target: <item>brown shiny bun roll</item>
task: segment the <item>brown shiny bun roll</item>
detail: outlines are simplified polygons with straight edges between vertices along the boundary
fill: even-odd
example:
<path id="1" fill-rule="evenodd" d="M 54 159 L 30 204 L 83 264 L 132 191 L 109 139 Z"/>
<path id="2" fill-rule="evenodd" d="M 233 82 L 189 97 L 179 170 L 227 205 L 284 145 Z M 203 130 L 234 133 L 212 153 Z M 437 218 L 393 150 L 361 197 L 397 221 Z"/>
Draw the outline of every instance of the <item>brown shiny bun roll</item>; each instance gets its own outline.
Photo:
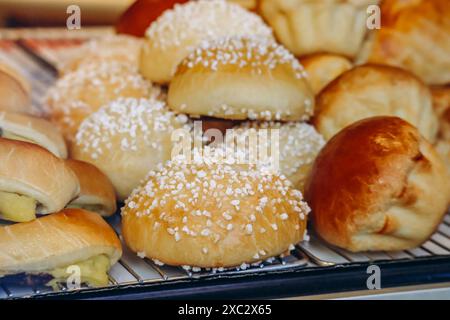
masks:
<path id="1" fill-rule="evenodd" d="M 428 84 L 445 84 L 450 82 L 450 2 L 446 0 L 384 0 L 381 5 L 381 28 L 377 30 L 364 46 L 358 59 L 364 62 L 378 63 L 398 66 L 411 71 L 420 77 Z"/>
<path id="2" fill-rule="evenodd" d="M 151 95 L 153 90 L 151 84 L 142 78 L 136 71 L 130 70 L 130 67 L 125 64 L 110 61 L 90 64 L 83 67 L 60 78 L 48 92 L 45 101 L 50 114 L 51 121 L 54 122 L 61 131 L 68 142 L 73 142 L 77 130 L 82 121 L 92 113 L 96 111 L 102 106 L 119 97 L 148 98 Z"/>
<path id="3" fill-rule="evenodd" d="M 240 266 L 245 269 L 249 264 L 257 263 L 292 250 L 294 245 L 304 239 L 309 208 L 303 200 L 301 192 L 293 189 L 289 181 L 279 175 L 265 175 L 257 166 L 240 164 L 226 164 L 208 156 L 202 160 L 197 158 L 191 163 L 186 163 L 185 159 L 179 158 L 169 162 L 160 171 L 150 173 L 147 182 L 141 187 L 135 190 L 122 209 L 122 232 L 126 244 L 141 257 L 148 257 L 156 262 L 187 268 L 223 268 Z"/>
<path id="4" fill-rule="evenodd" d="M 17 71 L 6 63 L 0 62 L 0 110 L 5 111 L 32 115 L 35 113 L 31 106 L 31 87 L 27 80 Z"/>
<path id="5" fill-rule="evenodd" d="M 80 184 L 80 193 L 77 198 L 71 201 L 68 206 L 74 208 L 79 208 L 98 213 L 103 216 L 110 216 L 115 213 L 117 208 L 114 188 L 107 176 L 103 173 L 95 166 L 86 162 L 70 159 L 65 162 L 77 176 Z"/>
<path id="6" fill-rule="evenodd" d="M 190 1 L 184 4 L 176 5 L 173 10 L 167 10 L 155 21 L 149 27 L 146 32 L 146 40 L 141 53 L 140 66 L 140 71 L 147 79 L 159 83 L 169 83 L 175 73 L 178 65 L 191 51 L 200 45 L 202 41 L 217 39 L 224 37 L 235 37 L 250 35 L 272 39 L 272 30 L 266 26 L 260 17 L 244 9 L 238 5 L 221 0 L 200 0 L 198 1 Z"/>
<path id="7" fill-rule="evenodd" d="M 28 142 L 36 144 L 48 150 L 58 157 L 63 158 L 67 158 L 67 148 L 63 138 L 58 129 L 53 126 L 53 124 L 46 120 L 26 115 L 8 112 L 4 112 L 0 111 L 0 136 L 4 138 Z"/>
<path id="8" fill-rule="evenodd" d="M 241 119 L 290 120 L 305 120 L 312 116 L 314 108 L 314 96 L 305 78 L 305 73 L 303 68 L 291 53 L 281 46 L 272 41 L 259 38 L 222 38 L 224 39 L 204 43 L 181 62 L 169 87 L 168 100 L 169 107 L 176 111 L 185 112 L 193 116 L 205 115 L 220 118 L 237 120 Z"/>
<path id="9" fill-rule="evenodd" d="M 73 199 L 79 194 L 80 186 L 76 176 L 63 160 L 57 157 L 45 149 L 35 144 L 19 141 L 0 138 L 0 191 L 0 217 L 4 219 L 19 222 L 33 220 L 37 214 L 49 214 L 61 210 Z"/>
<path id="10" fill-rule="evenodd" d="M 438 119 L 433 109 L 430 91 L 420 80 L 408 72 L 398 68 L 378 65 L 363 65 L 347 71 L 322 90 L 316 100 L 316 113 L 314 119 L 314 123 L 319 132 L 328 140 L 335 134 L 345 127 L 361 119 L 384 115 L 398 116 L 416 126 L 424 137 L 431 142 L 435 142 L 438 129 Z"/>
<path id="11" fill-rule="evenodd" d="M 78 209 L 66 209 L 60 212 L 29 222 L 0 227 L 0 276 L 23 273 L 32 274 L 50 274 L 60 282 L 65 282 L 72 273 L 67 271 L 68 266 L 80 266 L 81 280 L 93 286 L 108 285 L 107 270 L 118 261 L 122 253 L 121 243 L 114 231 L 101 217 L 94 213 Z"/>
<path id="12" fill-rule="evenodd" d="M 306 198 L 313 212 L 313 225 L 318 234 L 329 243 L 353 251 L 402 250 L 414 248 L 427 240 L 435 230 L 446 213 L 450 202 L 450 177 L 443 162 L 430 143 L 421 137 L 417 129 L 402 119 L 395 117 L 374 117 L 359 121 L 344 129 L 331 139 L 320 153 L 315 162 L 306 187 Z"/>
<path id="13" fill-rule="evenodd" d="M 183 115 L 178 116 L 168 110 L 164 102 L 153 99 L 122 98 L 113 101 L 83 121 L 77 133 L 75 142 L 72 146 L 71 151 L 72 158 L 92 163 L 108 176 L 114 186 L 119 200 L 125 200 L 150 170 L 155 170 L 158 165 L 170 159 L 172 150 L 172 132 L 187 125 L 188 121 L 187 117 Z"/>
<path id="14" fill-rule="evenodd" d="M 135 37 L 124 35 L 108 35 L 106 36 L 90 40 L 74 50 L 74 54 L 66 59 L 59 67 L 59 72 L 62 74 L 77 70 L 81 67 L 94 63 L 112 61 L 116 61 L 128 65 L 132 69 L 138 69 L 138 60 L 143 41 L 143 40 Z"/>
<path id="15" fill-rule="evenodd" d="M 350 70 L 352 67 L 352 63 L 346 58 L 342 56 L 331 54 L 315 54 L 298 59 L 305 69 L 307 75 L 307 79 L 313 90 L 314 94 L 318 94 L 323 88 L 340 75 L 346 71 Z"/>
<path id="16" fill-rule="evenodd" d="M 261 0 L 259 7 L 260 13 L 273 29 L 279 41 L 297 56 L 321 52 L 327 52 L 352 57 L 356 55 L 367 32 L 366 21 L 367 17 L 366 10 L 369 5 L 378 3 L 378 0 L 363 0 L 359 1 L 335 0 L 318 1 L 314 0 Z"/>

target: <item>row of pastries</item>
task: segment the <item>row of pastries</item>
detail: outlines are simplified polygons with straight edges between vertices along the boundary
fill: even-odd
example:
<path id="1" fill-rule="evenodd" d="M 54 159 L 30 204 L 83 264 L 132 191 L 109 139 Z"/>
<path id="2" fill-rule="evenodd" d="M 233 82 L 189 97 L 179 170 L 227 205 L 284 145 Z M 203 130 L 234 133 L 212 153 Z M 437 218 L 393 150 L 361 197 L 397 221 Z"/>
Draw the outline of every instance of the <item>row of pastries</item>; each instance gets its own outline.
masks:
<path id="1" fill-rule="evenodd" d="M 0 103 L 0 159 L 0 218 L 14 222 L 0 228 L 0 275 L 49 273 L 58 281 L 64 278 L 64 268 L 74 263 L 87 271 L 84 280 L 92 285 L 106 285 L 108 269 L 121 257 L 121 242 L 104 218 L 121 209 L 123 243 L 140 257 L 194 271 L 202 269 L 246 268 L 291 252 L 300 241 L 309 241 L 308 230 L 332 245 L 353 251 L 404 250 L 419 246 L 431 236 L 447 212 L 450 201 L 449 64 L 450 5 L 444 0 L 365 0 L 290 1 L 282 0 L 236 1 L 200 0 L 196 1 L 151 1 L 155 11 L 143 16 L 139 0 L 123 16 L 116 28 L 122 33 L 94 39 L 80 46 L 72 57 L 59 65 L 59 78 L 44 98 L 44 113 L 39 118 L 30 106 L 30 85 L 7 66 L 0 68 L 0 90 L 7 92 Z M 203 130 L 214 129 L 234 135 L 237 141 L 260 130 L 278 130 L 279 169 L 267 171 L 266 163 L 240 163 L 241 149 L 227 161 L 222 161 L 228 142 L 210 144 L 204 139 L 186 155 L 174 154 L 174 132 L 185 129 L 194 139 L 197 121 L 201 121 Z M 379 4 L 383 16 L 381 30 L 367 29 L 367 7 Z"/>

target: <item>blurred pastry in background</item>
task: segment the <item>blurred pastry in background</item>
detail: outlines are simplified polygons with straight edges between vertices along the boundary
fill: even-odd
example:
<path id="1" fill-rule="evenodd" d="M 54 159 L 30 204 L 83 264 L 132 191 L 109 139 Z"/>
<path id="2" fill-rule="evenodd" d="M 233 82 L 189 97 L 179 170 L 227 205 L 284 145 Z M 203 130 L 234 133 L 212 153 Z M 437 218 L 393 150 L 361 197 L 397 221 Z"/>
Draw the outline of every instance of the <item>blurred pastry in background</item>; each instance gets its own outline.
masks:
<path id="1" fill-rule="evenodd" d="M 114 214 L 117 208 L 114 188 L 108 177 L 104 174 L 95 166 L 89 163 L 72 159 L 68 159 L 66 163 L 76 175 L 80 184 L 80 192 L 78 196 L 68 204 L 68 207 L 73 208 L 79 208 L 98 213 L 103 216 L 110 216 Z"/>
<path id="2" fill-rule="evenodd" d="M 375 31 L 368 40 L 360 54 L 358 61 L 385 64 L 402 67 L 413 72 L 427 83 L 436 85 L 450 83 L 450 2 L 446 0 L 384 0 L 381 5 L 381 28 Z"/>
<path id="3" fill-rule="evenodd" d="M 278 40 L 298 57 L 315 53 L 327 52 L 346 56 L 352 58 L 357 54 L 367 33 L 368 29 L 366 25 L 367 15 L 366 11 L 368 6 L 380 2 L 376 0 L 363 0 L 359 1 L 345 0 L 314 1 L 310 0 L 260 0 L 259 12 L 273 29 Z"/>
<path id="4" fill-rule="evenodd" d="M 439 117 L 440 121 L 440 127 L 436 148 L 438 152 L 442 157 L 446 163 L 450 173 L 450 89 L 449 85 L 444 87 L 432 87 L 431 90 L 433 98 L 433 102 L 434 108 Z"/>
<path id="5" fill-rule="evenodd" d="M 154 170 L 160 165 L 171 158 L 173 144 L 171 138 L 174 130 L 188 126 L 189 120 L 185 115 L 177 115 L 168 110 L 164 102 L 153 99 L 122 98 L 113 101 L 84 120 L 77 133 L 75 142 L 72 146 L 71 153 L 73 158 L 91 163 L 97 167 L 106 174 L 114 186 L 119 200 L 123 200 L 127 198 L 134 188 L 136 188 L 149 171 Z"/>
<path id="6" fill-rule="evenodd" d="M 307 79 L 315 95 L 316 95 L 331 82 L 344 72 L 350 70 L 352 67 L 352 63 L 350 60 L 343 56 L 332 54 L 314 54 L 312 55 L 306 56 L 299 59 L 300 63 L 304 67 L 307 74 Z"/>
<path id="7" fill-rule="evenodd" d="M 313 121 L 318 131 L 328 140 L 335 134 L 345 127 L 361 119 L 384 115 L 398 116 L 416 126 L 424 137 L 432 143 L 436 141 L 439 126 L 439 122 L 432 105 L 432 98 L 429 88 L 420 80 L 412 74 L 402 69 L 394 67 L 377 65 L 362 65 L 354 68 L 344 73 L 322 90 L 316 100 L 316 113 Z"/>
<path id="8" fill-rule="evenodd" d="M 6 63 L 0 62 L 0 110 L 5 111 L 25 114 L 34 115 L 35 113 L 31 105 L 31 86 L 27 80 L 15 69 Z"/>
<path id="9" fill-rule="evenodd" d="M 347 127 L 334 136 L 321 151 L 315 162 L 306 186 L 305 197 L 312 210 L 314 229 L 323 239 L 332 244 L 351 251 L 393 251 L 411 249 L 420 245 L 430 237 L 445 216 L 450 202 L 450 176 L 445 165 L 431 144 L 421 136 L 418 130 L 406 121 L 396 117 L 374 117 L 359 121 Z"/>
<path id="10" fill-rule="evenodd" d="M 52 123 L 44 119 L 33 117 L 28 115 L 9 112 L 0 111 L 0 136 L 4 138 L 28 142 L 36 144 L 46 149 L 58 157 L 63 158 L 67 158 L 67 148 L 63 137 L 57 128 L 54 127 Z"/>
<path id="11" fill-rule="evenodd" d="M 205 40 L 212 40 L 227 37 L 252 36 L 272 39 L 272 31 L 262 20 L 259 16 L 246 10 L 238 5 L 221 0 L 198 0 L 175 6 L 174 9 L 165 11 L 161 16 L 150 25 L 146 32 L 146 39 L 141 53 L 140 70 L 144 77 L 154 82 L 164 84 L 170 82 L 177 69 L 178 64 Z"/>
<path id="12" fill-rule="evenodd" d="M 308 120 L 314 113 L 314 96 L 305 78 L 305 72 L 303 68 L 293 55 L 285 48 L 271 40 L 260 38 L 244 37 L 246 38 L 225 38 L 204 43 L 181 62 L 170 85 L 168 95 L 168 104 L 170 108 L 178 112 L 184 112 L 194 116 L 201 115 L 227 119 L 242 120 L 246 119 L 257 120 Z"/>

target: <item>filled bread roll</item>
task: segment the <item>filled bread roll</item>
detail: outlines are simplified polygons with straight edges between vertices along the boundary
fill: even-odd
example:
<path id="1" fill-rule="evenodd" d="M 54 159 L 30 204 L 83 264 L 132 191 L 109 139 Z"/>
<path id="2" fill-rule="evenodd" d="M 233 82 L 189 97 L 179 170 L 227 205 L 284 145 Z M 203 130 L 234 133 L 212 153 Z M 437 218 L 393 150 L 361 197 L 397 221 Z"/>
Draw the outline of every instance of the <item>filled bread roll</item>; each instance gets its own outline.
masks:
<path id="1" fill-rule="evenodd" d="M 68 207 L 75 208 L 79 208 L 98 213 L 103 216 L 110 216 L 115 213 L 117 208 L 114 188 L 107 176 L 103 173 L 95 166 L 86 162 L 70 159 L 65 162 L 77 176 L 80 184 L 80 194 L 73 200 L 69 203 Z"/>
<path id="2" fill-rule="evenodd" d="M 450 2 L 446 0 L 384 0 L 381 5 L 381 28 L 374 33 L 365 44 L 358 60 L 364 62 L 386 64 L 401 67 L 411 71 L 424 80 L 427 84 L 443 84 L 450 83 Z"/>
<path id="3" fill-rule="evenodd" d="M 366 11 L 369 5 L 378 3 L 378 0 L 328 0 L 324 1 L 308 0 L 260 0 L 259 12 L 274 30 L 278 40 L 297 56 L 321 52 L 327 52 L 351 57 L 355 56 L 360 48 L 368 29 L 366 25 L 367 15 Z"/>
<path id="4" fill-rule="evenodd" d="M 202 41 L 228 37 L 252 35 L 267 38 L 272 38 L 272 30 L 266 26 L 260 17 L 242 8 L 238 5 L 221 0 L 200 0 L 198 1 L 190 1 L 184 4 L 176 5 L 173 10 L 167 10 L 155 21 L 149 27 L 146 32 L 146 38 L 140 58 L 140 71 L 147 79 L 159 83 L 169 83 L 175 73 L 178 65 L 191 51 L 200 45 Z"/>
<path id="5" fill-rule="evenodd" d="M 430 143 L 420 136 L 419 131 L 409 123 L 397 117 L 374 117 L 356 122 L 340 132 L 329 141 L 317 158 L 307 183 L 305 196 L 313 212 L 313 225 L 318 234 L 329 243 L 352 251 L 403 250 L 414 248 L 427 240 L 435 230 L 446 213 L 450 202 L 450 177 L 443 162 Z"/>
<path id="6" fill-rule="evenodd" d="M 26 115 L 8 112 L 4 112 L 0 111 L 0 136 L 4 138 L 28 142 L 36 144 L 48 150 L 58 157 L 63 158 L 67 158 L 67 148 L 63 138 L 59 130 L 46 120 Z"/>
<path id="7" fill-rule="evenodd" d="M 333 80 L 346 71 L 350 70 L 352 67 L 352 63 L 345 57 L 332 54 L 313 54 L 315 55 L 306 56 L 300 59 L 300 64 L 304 67 L 307 74 L 307 79 L 315 95 L 316 95 Z"/>
<path id="8" fill-rule="evenodd" d="M 35 144 L 31 143 L 0 138 L 0 191 L 0 218 L 17 222 L 23 222 L 35 219 L 36 214 L 48 214 L 61 210 L 74 198 L 78 195 L 80 189 L 78 180 L 76 176 L 63 160 L 55 156 L 47 150 Z"/>
<path id="9" fill-rule="evenodd" d="M 60 212 L 29 222 L 0 227 L 0 276 L 23 273 L 32 274 L 50 274 L 54 279 L 48 284 L 54 286 L 58 283 L 67 283 L 72 272 L 70 267 L 79 267 L 81 283 L 86 283 L 92 286 L 105 286 L 109 283 L 107 273 L 112 265 L 118 261 L 122 253 L 121 243 L 112 228 L 97 214 L 79 209 L 66 209 Z"/>
<path id="10" fill-rule="evenodd" d="M 76 140 L 72 147 L 71 152 L 73 158 L 91 163 L 97 167 L 106 174 L 114 186 L 119 200 L 124 200 L 146 175 L 151 170 L 156 169 L 158 165 L 170 159 L 172 150 L 172 142 L 171 137 L 173 131 L 186 125 L 188 120 L 186 116 L 178 116 L 168 110 L 164 102 L 153 99 L 148 100 L 144 99 L 122 98 L 112 102 L 87 118 L 81 125 L 76 136 Z"/>
<path id="11" fill-rule="evenodd" d="M 181 62 L 169 87 L 168 98 L 169 107 L 174 110 L 187 113 L 193 116 L 203 115 L 228 119 L 300 120 L 305 120 L 312 116 L 314 108 L 314 96 L 305 78 L 305 71 L 295 58 L 283 47 L 270 40 L 258 38 L 225 38 L 217 41 L 205 42 Z"/>
<path id="12" fill-rule="evenodd" d="M 31 106 L 31 87 L 27 80 L 17 71 L 6 63 L 0 62 L 0 111 L 5 111 L 33 115 L 34 112 Z"/>
<path id="13" fill-rule="evenodd" d="M 50 114 L 50 118 L 60 130 L 68 142 L 73 142 L 77 130 L 82 121 L 89 115 L 97 110 L 102 106 L 119 97 L 148 98 L 153 92 L 151 84 L 142 78 L 136 71 L 130 70 L 130 67 L 119 62 L 108 61 L 85 66 L 60 78 L 48 92 L 45 98 L 45 103 Z"/>
<path id="14" fill-rule="evenodd" d="M 249 142 L 251 131 L 255 134 L 260 134 L 263 129 L 271 132 L 266 135 L 270 134 L 275 130 L 279 132 L 277 133 L 278 139 L 274 143 L 278 143 L 279 171 L 291 181 L 294 187 L 303 192 L 305 181 L 309 173 L 317 155 L 325 143 L 323 137 L 316 131 L 314 127 L 306 123 L 290 122 L 286 123 L 272 122 L 246 122 L 234 128 L 234 138 L 236 146 L 241 146 Z M 272 150 L 272 140 L 258 139 L 257 143 L 258 149 Z M 228 137 L 229 141 L 232 140 Z"/>
<path id="15" fill-rule="evenodd" d="M 346 72 L 332 82 L 322 90 L 316 100 L 316 113 L 314 119 L 314 123 L 319 132 L 328 140 L 340 130 L 358 120 L 374 116 L 388 115 L 400 117 L 416 126 L 422 135 L 431 142 L 435 142 L 439 124 L 437 116 L 433 109 L 430 91 L 420 80 L 408 72 L 398 68 L 378 65 L 365 65 L 357 67 Z"/>
<path id="16" fill-rule="evenodd" d="M 126 244 L 141 257 L 153 259 L 157 263 L 162 263 L 187 268 L 221 268 L 241 266 L 243 268 L 289 251 L 304 238 L 309 207 L 303 200 L 301 192 L 293 189 L 290 182 L 284 176 L 265 174 L 255 165 L 241 164 L 229 164 L 215 159 L 209 151 L 207 156 L 194 158 L 193 162 L 186 162 L 187 158 L 180 157 L 168 162 L 160 171 L 150 173 L 147 182 L 134 191 L 122 209 L 122 232 Z"/>

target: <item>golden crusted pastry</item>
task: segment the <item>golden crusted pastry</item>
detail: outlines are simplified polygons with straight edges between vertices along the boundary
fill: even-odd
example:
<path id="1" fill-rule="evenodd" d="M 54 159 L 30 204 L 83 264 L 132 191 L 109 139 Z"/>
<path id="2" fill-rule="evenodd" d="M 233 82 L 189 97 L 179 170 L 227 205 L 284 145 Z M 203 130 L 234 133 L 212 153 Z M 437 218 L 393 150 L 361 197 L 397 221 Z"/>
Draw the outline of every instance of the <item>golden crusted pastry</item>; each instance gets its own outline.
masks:
<path id="1" fill-rule="evenodd" d="M 425 242 L 432 234 L 440 223 L 447 211 L 450 200 L 450 177 L 443 162 L 431 144 L 421 137 L 417 129 L 402 119 L 395 117 L 372 117 L 353 124 L 343 130 L 331 139 L 317 157 L 307 184 L 305 196 L 313 212 L 313 225 L 318 234 L 331 244 L 353 251 L 404 250 L 413 248 Z"/>
<path id="2" fill-rule="evenodd" d="M 366 22 L 367 16 L 366 10 L 369 5 L 378 3 L 378 0 L 261 0 L 259 7 L 260 13 L 274 30 L 278 40 L 297 56 L 321 52 L 326 52 L 338 54 L 350 57 L 354 57 L 357 53 L 367 32 Z"/>
<path id="3" fill-rule="evenodd" d="M 408 72 L 395 67 L 375 65 L 363 65 L 347 71 L 327 86 L 319 95 L 316 102 L 316 112 L 314 123 L 319 132 L 328 140 L 335 134 L 348 125 L 361 119 L 374 116 L 385 115 L 398 116 L 416 126 L 425 138 L 434 144 L 438 131 L 438 118 L 433 109 L 430 91 L 420 80 Z"/>
<path id="4" fill-rule="evenodd" d="M 381 8 L 381 29 L 376 31 L 364 46 L 359 60 L 363 62 L 381 63 L 401 67 L 411 71 L 420 77 L 428 84 L 443 84 L 450 83 L 450 2 L 446 0 L 383 0 Z"/>
<path id="5" fill-rule="evenodd" d="M 140 70 L 143 75 L 150 80 L 159 83 L 168 83 L 172 78 L 179 63 L 194 49 L 200 45 L 202 41 L 217 39 L 224 37 L 234 37 L 250 35 L 268 38 L 272 38 L 272 30 L 266 26 L 260 17 L 242 8 L 238 5 L 221 0 L 201 0 L 191 1 L 180 5 L 176 5 L 174 9 L 165 11 L 157 20 L 152 23 L 146 32 L 146 40 L 141 53 Z"/>
<path id="6" fill-rule="evenodd" d="M 184 112 L 194 116 L 202 115 L 228 119 L 301 120 L 307 120 L 313 114 L 314 106 L 314 96 L 305 78 L 304 70 L 295 57 L 283 47 L 270 40 L 258 38 L 224 38 L 217 41 L 205 42 L 181 62 L 169 87 L 168 100 L 169 107 L 175 111 Z"/>

